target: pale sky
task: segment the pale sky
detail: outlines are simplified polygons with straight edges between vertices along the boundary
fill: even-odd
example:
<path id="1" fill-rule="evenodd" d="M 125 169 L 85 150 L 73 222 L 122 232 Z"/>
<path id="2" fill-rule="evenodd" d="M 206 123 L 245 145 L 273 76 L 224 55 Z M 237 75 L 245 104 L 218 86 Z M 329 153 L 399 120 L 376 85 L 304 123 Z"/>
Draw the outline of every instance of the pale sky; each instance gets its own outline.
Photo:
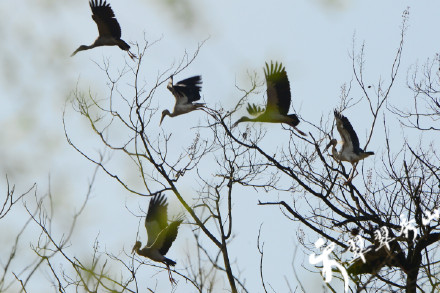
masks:
<path id="1" fill-rule="evenodd" d="M 350 56 L 354 38 L 357 50 L 365 41 L 365 80 L 374 85 L 381 79 L 389 81 L 391 65 L 399 43 L 403 11 L 410 5 L 409 26 L 406 34 L 400 72 L 389 101 L 392 105 L 410 105 L 412 95 L 406 86 L 407 71 L 412 66 L 423 63 L 440 51 L 440 43 L 436 34 L 440 25 L 440 3 L 436 1 L 350 1 L 346 0 L 280 1 L 209 1 L 110 0 L 111 5 L 122 28 L 122 38 L 129 43 L 159 40 L 144 56 L 143 77 L 147 84 L 153 82 L 158 73 L 180 59 L 185 51 L 192 54 L 200 42 L 206 41 L 194 63 L 174 79 L 180 80 L 200 73 L 203 79 L 202 98 L 208 105 L 221 105 L 226 109 L 234 106 L 240 95 L 234 85 L 248 86 L 248 72 L 256 71 L 262 81 L 264 63 L 271 60 L 283 62 L 289 77 L 292 94 L 292 106 L 304 120 L 318 123 L 322 115 L 328 120 L 339 103 L 340 87 L 353 78 Z M 64 108 L 69 133 L 75 141 L 93 154 L 103 148 L 93 137 L 87 124 L 67 101 L 76 87 L 104 99 L 108 93 L 106 75 L 97 67 L 108 59 L 113 70 L 121 70 L 126 62 L 132 64 L 126 53 L 115 47 L 103 47 L 81 52 L 71 58 L 70 54 L 81 44 L 92 44 L 98 33 L 87 1 L 62 1 L 40 0 L 18 2 L 4 1 L 0 3 L 1 34 L 0 115 L 0 194 L 4 194 L 6 173 L 18 192 L 24 192 L 36 181 L 39 195 L 47 194 L 49 182 L 55 202 L 56 233 L 60 238 L 83 199 L 94 167 L 66 143 L 62 122 Z M 294 265 L 297 273 L 304 278 L 307 291 L 318 292 L 322 283 L 320 275 L 307 272 L 308 262 L 297 239 L 298 226 L 284 217 L 276 207 L 257 207 L 258 200 L 275 200 L 284 196 L 276 193 L 259 194 L 249 189 L 243 189 L 243 194 L 234 194 L 235 238 L 231 245 L 231 259 L 236 261 L 250 292 L 262 292 L 259 274 L 259 256 L 256 246 L 258 230 L 262 222 L 262 239 L 265 243 L 265 279 L 275 292 L 287 292 L 285 277 L 295 286 L 292 268 L 294 247 L 299 247 Z M 76 230 L 69 253 L 77 258 L 91 255 L 94 239 L 98 237 L 101 249 L 116 254 L 130 250 L 136 238 L 138 219 L 127 210 L 126 206 L 140 215 L 139 206 L 146 209 L 148 199 L 131 195 L 100 172 L 90 200 Z M 191 128 L 203 119 L 202 111 L 179 117 L 164 119 L 162 129 L 184 145 L 195 131 Z M 189 227 L 184 225 L 168 255 L 182 267 L 186 261 L 185 251 L 191 250 Z M 361 102 L 346 112 L 362 143 L 368 130 L 363 122 L 372 119 L 365 110 L 366 104 Z M 18 208 L 0 222 L 0 229 L 13 235 L 22 223 L 24 212 Z M 153 104 L 158 106 L 157 125 L 162 109 L 172 109 L 174 99 L 164 86 L 156 92 Z M 30 255 L 29 242 L 35 242 L 39 234 L 36 224 L 27 229 L 26 239 L 20 248 L 24 255 Z M 32 292 L 46 292 L 50 285 L 44 277 L 32 280 Z M 161 271 L 158 286 L 166 292 L 171 290 L 166 271 Z M 383 151 L 382 140 L 373 138 L 369 148 L 379 154 Z M 284 133 L 280 125 L 265 125 L 271 136 Z M 170 213 L 180 211 L 179 203 L 169 193 Z M 0 251 L 8 250 L 13 239 L 7 237 L 0 240 Z M 391 126 L 397 139 L 401 139 L 401 130 L 395 121 Z M 253 97 L 252 102 L 263 104 L 265 97 L 263 93 Z M 122 165 L 125 176 L 138 176 L 126 165 Z M 187 190 L 190 198 L 195 189 L 182 183 L 181 190 Z M 175 292 L 189 290 L 182 279 Z M 362 98 L 359 88 L 352 91 L 353 99 Z M 298 127 L 305 131 L 314 131 L 304 122 Z M 312 242 L 319 236 L 308 233 L 306 239 Z M 18 261 L 12 271 L 20 271 L 22 263 Z M 145 243 L 146 236 L 141 223 L 141 239 Z M 150 270 L 148 277 L 156 277 L 155 270 Z M 370 164 L 381 161 L 377 154 Z M 1 262 L 8 255 L 1 253 Z M 183 148 L 176 145 L 177 152 Z M 384 135 L 379 131 L 378 138 Z"/>

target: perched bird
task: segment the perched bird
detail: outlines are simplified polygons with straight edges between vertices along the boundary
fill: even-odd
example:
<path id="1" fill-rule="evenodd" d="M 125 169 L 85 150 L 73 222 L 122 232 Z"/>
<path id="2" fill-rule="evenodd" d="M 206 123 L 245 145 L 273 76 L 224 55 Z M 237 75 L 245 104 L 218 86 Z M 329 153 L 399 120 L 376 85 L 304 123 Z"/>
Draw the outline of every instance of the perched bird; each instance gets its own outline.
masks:
<path id="1" fill-rule="evenodd" d="M 332 154 L 334 159 L 338 161 L 345 161 L 350 162 L 353 166 L 352 176 L 349 176 L 347 183 L 351 181 L 354 174 L 355 166 L 360 160 L 362 160 L 371 155 L 374 155 L 374 152 L 365 151 L 359 147 L 359 140 L 356 133 L 348 119 L 336 110 L 335 109 L 334 113 L 337 129 L 342 139 L 342 146 L 339 152 L 336 150 L 337 140 L 333 138 L 330 142 L 326 147 L 324 151 L 326 151 L 332 145 Z"/>
<path id="2" fill-rule="evenodd" d="M 304 136 L 307 135 L 296 127 L 300 122 L 296 114 L 287 114 L 291 103 L 291 95 L 288 77 L 284 67 L 276 62 L 275 65 L 271 62 L 270 68 L 267 62 L 264 70 L 267 87 L 267 103 L 266 108 L 263 113 L 263 109 L 257 106 L 248 104 L 247 110 L 249 114 L 255 116 L 259 114 L 259 116 L 255 118 L 251 118 L 244 116 L 234 123 L 233 128 L 239 123 L 248 121 L 249 122 L 260 122 L 281 123 L 285 123 L 291 126 L 299 133 Z"/>
<path id="3" fill-rule="evenodd" d="M 133 248 L 133 252 L 151 259 L 151 260 L 164 263 L 167 267 L 176 265 L 176 262 L 166 257 L 165 256 L 177 236 L 179 226 L 182 222 L 182 220 L 173 221 L 168 225 L 167 210 L 167 203 L 164 195 L 158 194 L 153 197 L 150 201 L 145 223 L 148 237 L 148 241 L 146 245 L 143 249 L 140 249 L 142 245 L 140 241 L 136 242 Z"/>
<path id="4" fill-rule="evenodd" d="M 71 56 L 74 56 L 77 52 L 94 48 L 100 46 L 110 46 L 117 45 L 121 49 L 126 51 L 132 60 L 137 57 L 129 51 L 130 47 L 126 42 L 121 39 L 121 29 L 119 24 L 112 9 L 109 4 L 105 1 L 99 0 L 93 0 L 89 2 L 92 12 L 92 17 L 98 26 L 99 36 L 92 45 L 82 45 L 77 49 L 73 52 Z"/>
<path id="5" fill-rule="evenodd" d="M 169 110 L 163 110 L 160 125 L 166 115 L 173 117 L 187 113 L 195 110 L 205 105 L 205 103 L 192 103 L 201 99 L 200 93 L 202 81 L 201 80 L 201 76 L 194 76 L 181 81 L 173 85 L 173 75 L 171 75 L 170 80 L 167 87 L 171 92 L 174 96 L 176 100 L 174 108 L 172 113 L 169 112 Z"/>

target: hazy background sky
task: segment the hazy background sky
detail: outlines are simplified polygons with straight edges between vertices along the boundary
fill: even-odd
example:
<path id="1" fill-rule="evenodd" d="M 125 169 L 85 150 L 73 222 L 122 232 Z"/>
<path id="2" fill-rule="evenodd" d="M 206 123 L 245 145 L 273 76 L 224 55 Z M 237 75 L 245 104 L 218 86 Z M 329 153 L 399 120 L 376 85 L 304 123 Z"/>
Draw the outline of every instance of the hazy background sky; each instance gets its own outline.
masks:
<path id="1" fill-rule="evenodd" d="M 341 86 L 352 79 L 351 51 L 354 39 L 356 48 L 365 42 L 365 81 L 376 85 L 379 79 L 389 81 L 391 65 L 399 43 L 403 11 L 410 5 L 409 25 L 406 35 L 401 67 L 396 86 L 392 92 L 389 103 L 410 107 L 412 94 L 406 87 L 407 70 L 412 66 L 423 63 L 440 51 L 438 36 L 440 3 L 436 1 L 348 1 L 340 0 L 286 1 L 251 1 L 135 0 L 131 1 L 111 0 L 111 5 L 122 28 L 122 38 L 128 42 L 160 41 L 149 49 L 144 59 L 143 77 L 147 84 L 155 81 L 156 74 L 180 59 L 186 49 L 191 54 L 200 42 L 207 39 L 194 63 L 174 80 L 180 80 L 200 73 L 203 79 L 202 98 L 209 106 L 221 102 L 224 108 L 233 107 L 240 96 L 234 84 L 245 86 L 249 83 L 247 72 L 256 71 L 262 80 L 264 63 L 273 59 L 284 63 L 289 77 L 293 98 L 293 106 L 304 119 L 317 123 L 323 114 L 326 119 L 338 105 Z M 80 207 L 94 167 L 66 143 L 62 120 L 64 108 L 69 132 L 77 142 L 96 152 L 102 147 L 91 137 L 90 128 L 68 102 L 76 88 L 104 99 L 108 93 L 106 75 L 96 66 L 109 59 L 113 70 L 122 69 L 125 63 L 132 64 L 126 53 L 115 47 L 103 47 L 81 52 L 71 59 L 70 55 L 80 44 L 91 44 L 98 34 L 87 1 L 66 1 L 40 0 L 36 1 L 0 1 L 0 35 L 2 39 L 0 49 L 0 175 L 0 191 L 4 194 L 6 173 L 18 192 L 24 192 L 36 181 L 39 194 L 47 193 L 49 184 L 55 201 L 55 216 L 58 236 L 71 223 L 71 215 Z M 256 247 L 256 233 L 263 222 L 262 238 L 265 243 L 267 280 L 277 292 L 286 292 L 285 275 L 293 285 L 292 263 L 294 246 L 298 246 L 296 238 L 297 226 L 283 216 L 278 209 L 257 206 L 258 199 L 269 199 L 266 195 L 248 190 L 241 195 L 234 195 L 236 215 L 235 228 L 236 238 L 231 247 L 231 258 L 236 261 L 245 276 L 250 292 L 261 292 L 258 268 L 259 257 Z M 139 206 L 146 207 L 148 200 L 131 195 L 100 172 L 90 201 L 77 227 L 70 251 L 74 256 L 85 257 L 91 253 L 94 240 L 98 235 L 102 249 L 117 254 L 124 248 L 128 251 L 134 243 L 139 221 L 127 210 L 126 206 L 140 214 Z M 193 112 L 186 117 L 166 118 L 162 129 L 178 138 L 196 133 L 191 128 L 203 119 L 204 112 Z M 0 249 L 10 247 L 13 235 L 25 219 L 23 210 L 17 209 L 0 222 L 0 228 L 6 236 L 0 239 Z M 366 103 L 360 103 L 346 113 L 363 143 L 367 129 L 361 120 L 370 118 L 365 111 Z M 302 266 L 308 264 L 307 258 L 299 252 L 295 265 L 296 271 L 306 279 L 311 293 L 318 289 L 323 279 L 317 274 L 308 273 Z M 184 264 L 185 245 L 190 239 L 189 227 L 183 227 L 169 255 L 180 264 Z M 160 110 L 173 108 L 174 99 L 164 86 L 156 92 L 155 103 Z M 19 248 L 23 255 L 30 253 L 28 241 L 35 241 L 39 232 L 34 224 L 28 229 L 26 239 Z M 46 292 L 48 284 L 42 279 L 34 281 L 33 292 Z M 373 139 L 368 149 L 381 154 L 381 141 Z M 181 208 L 170 193 L 171 210 L 177 213 Z M 267 129 L 274 133 L 282 132 L 280 125 L 266 125 Z M 127 166 L 120 166 L 126 176 L 138 176 Z M 161 272 L 166 284 L 160 284 L 169 290 L 166 272 Z M 299 127 L 306 132 L 312 130 L 305 122 Z M 253 101 L 262 103 L 265 97 L 262 93 Z M 362 94 L 354 89 L 352 98 L 360 98 Z M 396 123 L 394 135 L 402 134 Z M 180 283 L 177 292 L 185 292 Z M 192 186 L 184 186 L 190 194 Z M 246 217 L 239 216 L 246 209 Z"/>

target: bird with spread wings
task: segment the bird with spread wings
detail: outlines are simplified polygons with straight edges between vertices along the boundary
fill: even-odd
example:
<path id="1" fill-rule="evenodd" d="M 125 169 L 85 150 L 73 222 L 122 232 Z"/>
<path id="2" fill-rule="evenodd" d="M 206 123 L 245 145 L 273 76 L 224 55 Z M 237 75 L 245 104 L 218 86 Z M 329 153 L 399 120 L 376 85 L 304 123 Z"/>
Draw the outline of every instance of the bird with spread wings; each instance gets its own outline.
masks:
<path id="1" fill-rule="evenodd" d="M 196 101 L 200 100 L 201 96 L 200 95 L 202 81 L 201 80 L 201 76 L 194 76 L 183 80 L 173 85 L 173 76 L 171 75 L 169 83 L 167 87 L 175 97 L 175 104 L 172 114 L 167 109 L 162 112 L 162 116 L 160 121 L 160 125 L 165 117 L 166 116 L 174 117 L 176 116 L 188 113 L 202 107 L 204 107 L 205 103 L 193 103 Z"/>
<path id="2" fill-rule="evenodd" d="M 248 104 L 247 110 L 250 115 L 258 117 L 254 118 L 251 118 L 244 116 L 234 123 L 233 128 L 242 122 L 258 122 L 281 123 L 287 124 L 295 129 L 299 133 L 304 136 L 307 135 L 296 127 L 300 122 L 296 114 L 288 114 L 291 102 L 291 95 L 289 82 L 285 68 L 282 64 L 277 62 L 274 65 L 272 61 L 270 65 L 267 62 L 264 70 L 267 87 L 267 100 L 266 109 L 264 110 L 260 107 L 253 104 Z"/>
<path id="3" fill-rule="evenodd" d="M 164 263 L 167 267 L 176 265 L 176 262 L 166 257 L 165 256 L 177 236 L 179 226 L 183 221 L 179 219 L 168 223 L 167 208 L 168 204 L 164 195 L 158 194 L 153 197 L 150 201 L 145 223 L 145 227 L 147 231 L 148 239 L 146 246 L 144 248 L 140 249 L 142 245 L 140 241 L 136 241 L 132 251 L 142 256 L 149 258 L 154 261 Z"/>
<path id="4" fill-rule="evenodd" d="M 332 139 L 329 143 L 324 150 L 325 152 L 332 145 L 332 154 L 334 159 L 339 162 L 344 161 L 351 162 L 353 169 L 346 183 L 349 183 L 353 179 L 356 166 L 359 161 L 364 159 L 371 155 L 374 155 L 374 152 L 364 151 L 360 146 L 358 137 L 351 124 L 349 120 L 339 112 L 335 109 L 334 113 L 337 129 L 340 135 L 342 140 L 342 144 L 341 149 L 337 152 L 336 146 L 338 142 L 336 139 Z"/>
<path id="5" fill-rule="evenodd" d="M 121 29 L 119 24 L 112 9 L 109 4 L 105 1 L 99 0 L 93 0 L 89 2 L 92 12 L 92 19 L 96 22 L 98 29 L 99 33 L 98 37 L 92 45 L 82 45 L 77 49 L 73 52 L 71 56 L 74 56 L 77 52 L 94 48 L 100 46 L 111 46 L 116 45 L 121 49 L 126 51 L 131 59 L 137 58 L 134 54 L 130 52 L 130 46 L 126 42 L 121 39 Z"/>

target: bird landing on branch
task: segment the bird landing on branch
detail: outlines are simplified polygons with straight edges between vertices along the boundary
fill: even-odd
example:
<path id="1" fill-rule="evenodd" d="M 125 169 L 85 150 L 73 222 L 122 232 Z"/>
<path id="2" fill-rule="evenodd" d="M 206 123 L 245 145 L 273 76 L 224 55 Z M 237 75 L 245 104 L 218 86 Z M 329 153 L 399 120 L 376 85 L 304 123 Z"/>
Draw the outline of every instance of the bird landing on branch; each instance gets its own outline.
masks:
<path id="1" fill-rule="evenodd" d="M 365 151 L 359 147 L 359 140 L 357 135 L 348 119 L 335 109 L 334 114 L 337 128 L 342 140 L 341 144 L 342 144 L 341 148 L 338 152 L 335 146 L 339 143 L 336 139 L 332 139 L 329 143 L 324 150 L 324 153 L 332 145 L 332 154 L 334 159 L 339 162 L 344 161 L 350 162 L 353 166 L 353 170 L 346 183 L 346 184 L 350 183 L 354 176 L 354 173 L 358 162 L 374 154 L 374 152 L 369 151 Z"/>

